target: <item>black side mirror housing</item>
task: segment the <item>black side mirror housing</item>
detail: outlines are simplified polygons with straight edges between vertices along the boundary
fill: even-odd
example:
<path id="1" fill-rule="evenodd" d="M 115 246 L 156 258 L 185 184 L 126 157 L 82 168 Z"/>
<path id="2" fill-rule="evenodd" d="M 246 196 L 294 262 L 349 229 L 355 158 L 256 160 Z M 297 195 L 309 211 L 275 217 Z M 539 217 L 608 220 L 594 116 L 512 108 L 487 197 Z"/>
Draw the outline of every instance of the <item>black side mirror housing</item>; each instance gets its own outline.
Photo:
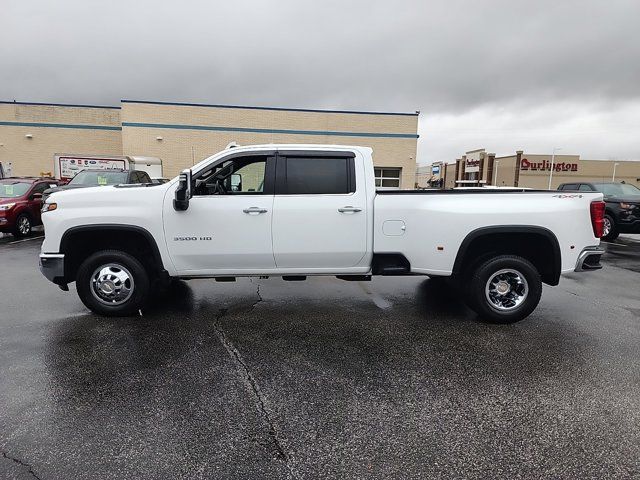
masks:
<path id="1" fill-rule="evenodd" d="M 179 178 L 179 182 L 177 187 L 175 191 L 174 200 L 173 204 L 176 211 L 184 211 L 188 209 L 189 205 L 189 201 L 191 197 L 191 193 L 192 173 L 190 169 L 185 169 L 180 173 Z"/>

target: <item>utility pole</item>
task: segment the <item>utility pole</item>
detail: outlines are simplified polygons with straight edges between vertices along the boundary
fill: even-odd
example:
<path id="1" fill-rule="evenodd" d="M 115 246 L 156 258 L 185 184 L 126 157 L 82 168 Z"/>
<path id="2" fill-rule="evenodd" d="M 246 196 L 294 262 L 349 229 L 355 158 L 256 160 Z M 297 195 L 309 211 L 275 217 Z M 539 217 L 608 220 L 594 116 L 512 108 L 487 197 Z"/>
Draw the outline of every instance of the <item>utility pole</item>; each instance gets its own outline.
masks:
<path id="1" fill-rule="evenodd" d="M 613 168 L 612 182 L 616 181 L 615 180 L 616 172 L 616 167 L 620 164 L 617 162 L 615 162 Z"/>
<path id="2" fill-rule="evenodd" d="M 551 164 L 551 168 L 549 177 L 548 190 L 551 190 L 552 181 L 554 168 L 555 162 L 555 152 L 561 150 L 561 148 L 555 147 L 554 147 L 552 151 Z"/>

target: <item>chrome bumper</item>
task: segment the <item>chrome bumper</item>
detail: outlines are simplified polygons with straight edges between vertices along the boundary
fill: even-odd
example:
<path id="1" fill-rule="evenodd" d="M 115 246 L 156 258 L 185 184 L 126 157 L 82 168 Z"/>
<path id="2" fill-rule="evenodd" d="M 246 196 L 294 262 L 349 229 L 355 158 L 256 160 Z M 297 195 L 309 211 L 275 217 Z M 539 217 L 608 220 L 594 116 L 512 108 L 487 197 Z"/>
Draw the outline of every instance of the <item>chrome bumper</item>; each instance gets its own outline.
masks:
<path id="1" fill-rule="evenodd" d="M 64 283 L 64 254 L 39 254 L 39 267 L 42 274 L 50 281 L 59 285 Z"/>
<path id="2" fill-rule="evenodd" d="M 596 270 L 603 268 L 600 262 L 601 256 L 605 253 L 605 249 L 601 247 L 597 246 L 593 246 L 584 248 L 578 257 L 574 271 L 577 272 Z"/>

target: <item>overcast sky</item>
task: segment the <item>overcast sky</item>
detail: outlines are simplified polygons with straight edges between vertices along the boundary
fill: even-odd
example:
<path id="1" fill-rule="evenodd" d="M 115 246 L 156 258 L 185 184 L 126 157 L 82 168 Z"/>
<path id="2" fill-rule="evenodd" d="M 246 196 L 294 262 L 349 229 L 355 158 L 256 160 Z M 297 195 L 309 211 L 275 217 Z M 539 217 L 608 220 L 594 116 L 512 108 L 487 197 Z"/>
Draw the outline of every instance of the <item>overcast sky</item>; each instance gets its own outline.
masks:
<path id="1" fill-rule="evenodd" d="M 0 31 L 0 99 L 7 100 L 118 105 L 120 98 L 250 105 L 420 112 L 418 162 L 451 161 L 469 149 L 484 148 L 502 155 L 520 149 L 533 153 L 549 153 L 554 146 L 586 158 L 617 159 L 640 159 L 640 0 L 549 0 L 338 1 L 330 0 L 234 1 L 50 0 L 2 0 L 0 11 L 4 19 Z"/>

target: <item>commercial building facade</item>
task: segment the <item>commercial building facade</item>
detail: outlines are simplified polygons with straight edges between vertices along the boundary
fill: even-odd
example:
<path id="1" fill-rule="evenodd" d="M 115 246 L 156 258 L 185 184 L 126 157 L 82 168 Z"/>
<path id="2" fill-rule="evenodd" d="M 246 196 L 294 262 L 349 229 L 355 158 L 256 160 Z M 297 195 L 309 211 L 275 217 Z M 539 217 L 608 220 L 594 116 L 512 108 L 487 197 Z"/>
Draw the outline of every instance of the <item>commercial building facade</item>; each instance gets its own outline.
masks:
<path id="1" fill-rule="evenodd" d="M 561 183 L 622 181 L 640 187 L 640 161 L 629 160 L 625 161 L 615 160 L 591 160 L 581 159 L 579 155 L 549 154 L 534 154 L 518 151 L 510 155 L 498 156 L 483 149 L 478 149 L 467 152 L 453 163 L 439 162 L 432 164 L 431 168 L 438 173 L 429 177 L 429 181 L 422 180 L 419 186 L 435 186 L 439 180 L 444 188 L 491 185 L 500 186 L 512 186 L 537 189 L 556 189 Z"/>
<path id="2" fill-rule="evenodd" d="M 364 112 L 213 105 L 122 100 L 120 107 L 6 102 L 0 102 L 0 161 L 5 167 L 11 163 L 12 175 L 37 175 L 53 171 L 53 157 L 55 153 L 78 154 L 149 156 L 162 158 L 164 177 L 173 177 L 180 171 L 235 142 L 240 145 L 274 143 L 313 143 L 369 146 L 373 148 L 378 187 L 387 188 L 413 188 L 415 180 L 418 113 Z"/>

